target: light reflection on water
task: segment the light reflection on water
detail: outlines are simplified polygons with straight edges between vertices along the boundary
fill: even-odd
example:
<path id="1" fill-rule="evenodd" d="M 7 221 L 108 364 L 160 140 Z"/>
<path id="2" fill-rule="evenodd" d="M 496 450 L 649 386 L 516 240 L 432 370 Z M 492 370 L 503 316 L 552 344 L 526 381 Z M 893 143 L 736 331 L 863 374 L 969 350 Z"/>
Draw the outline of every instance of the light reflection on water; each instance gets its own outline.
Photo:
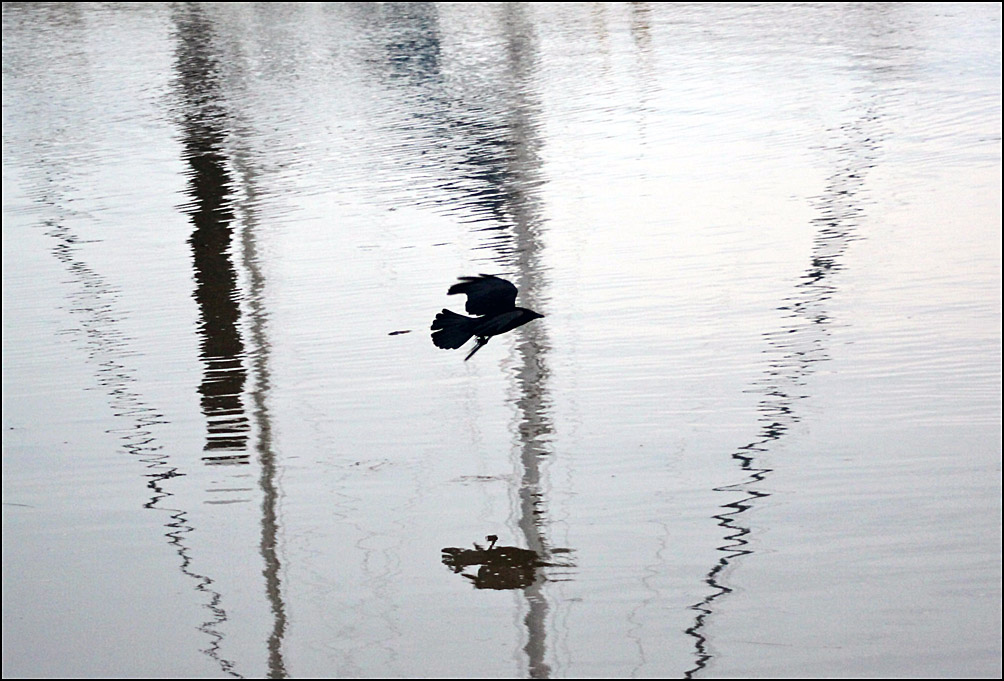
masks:
<path id="1" fill-rule="evenodd" d="M 849 7 L 409 5 L 4 6 L 4 674 L 157 674 L 265 676 L 680 676 L 826 673 L 999 674 L 999 619 L 981 594 L 1000 587 L 1000 6 L 867 5 Z M 523 304 L 548 316 L 488 345 L 470 362 L 430 346 L 427 327 L 455 277 L 485 271 L 511 278 Z M 857 562 L 817 569 L 833 555 L 816 539 L 836 516 L 841 538 L 885 572 L 905 554 L 955 557 L 932 583 L 933 557 L 920 560 L 891 583 Z M 441 564 L 440 548 L 480 561 L 486 534 L 521 562 L 465 581 Z M 928 535 L 895 534 L 899 556 L 875 546 L 877 517 L 920 518 L 934 506 Z M 86 561 L 54 539 L 51 509 L 93 548 L 96 579 L 79 579 Z M 818 590 L 841 602 L 855 630 L 819 615 Z M 71 579 L 88 605 L 58 613 L 61 580 Z M 958 639 L 957 611 L 985 624 L 986 639 Z M 170 512 L 153 544 L 139 507 Z M 770 564 L 795 574 L 779 610 Z M 148 567 L 119 575 L 127 543 Z M 848 506 L 830 487 L 854 488 L 867 503 Z M 120 464 L 122 451 L 143 464 L 140 481 Z M 924 633 L 901 626 L 917 617 L 914 601 L 927 613 Z M 40 631 L 65 647 L 40 657 Z M 117 645 L 119 628 L 153 644 Z M 89 483 L 77 485 L 78 461 L 95 468 Z M 929 460 L 920 479 L 912 455 L 920 449 Z M 978 508 L 983 522 L 959 521 Z"/>

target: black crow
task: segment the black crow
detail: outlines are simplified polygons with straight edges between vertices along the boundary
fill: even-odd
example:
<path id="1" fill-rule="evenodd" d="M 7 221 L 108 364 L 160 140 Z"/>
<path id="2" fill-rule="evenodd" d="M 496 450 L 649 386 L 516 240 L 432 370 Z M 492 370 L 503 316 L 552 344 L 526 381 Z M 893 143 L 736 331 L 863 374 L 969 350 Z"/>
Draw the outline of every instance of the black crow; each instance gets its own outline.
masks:
<path id="1" fill-rule="evenodd" d="M 458 349 L 472 338 L 476 336 L 476 344 L 467 356 L 465 361 L 487 343 L 490 337 L 507 332 L 544 315 L 525 308 L 515 306 L 517 290 L 513 284 L 496 276 L 482 274 L 477 277 L 461 277 L 460 282 L 450 287 L 448 294 L 467 294 L 466 311 L 476 317 L 469 317 L 444 309 L 436 317 L 432 324 L 432 340 L 437 347 L 447 349 Z"/>

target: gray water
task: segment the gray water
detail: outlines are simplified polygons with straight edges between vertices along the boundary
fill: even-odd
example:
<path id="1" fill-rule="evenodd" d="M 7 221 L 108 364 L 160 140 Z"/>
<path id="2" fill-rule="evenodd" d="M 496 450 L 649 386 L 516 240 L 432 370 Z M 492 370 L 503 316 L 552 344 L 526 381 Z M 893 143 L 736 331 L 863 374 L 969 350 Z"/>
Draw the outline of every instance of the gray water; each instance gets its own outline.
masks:
<path id="1" fill-rule="evenodd" d="M 999 677 L 1001 673 L 1001 4 L 678 5 L 672 4 L 3 4 L 3 675 L 171 677 Z M 547 316 L 493 340 L 473 357 L 432 346 L 428 325 L 443 307 L 462 312 L 464 299 L 446 293 L 460 275 L 496 273 L 519 286 L 518 302 Z"/>

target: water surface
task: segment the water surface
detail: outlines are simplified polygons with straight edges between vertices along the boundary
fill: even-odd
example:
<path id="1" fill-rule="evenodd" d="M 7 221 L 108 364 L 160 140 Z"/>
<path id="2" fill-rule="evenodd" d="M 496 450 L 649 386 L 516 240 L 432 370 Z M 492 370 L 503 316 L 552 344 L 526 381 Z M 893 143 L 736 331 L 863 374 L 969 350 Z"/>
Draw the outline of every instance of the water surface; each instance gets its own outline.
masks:
<path id="1" fill-rule="evenodd" d="M 1001 13 L 999 4 L 732 5 L 312 4 L 5 4 L 3 8 L 3 665 L 4 676 L 676 677 L 1001 676 Z M 459 275 L 500 274 L 520 287 L 519 303 L 547 316 L 493 341 L 471 359 L 433 347 L 427 329 L 436 312 L 464 304 L 446 291 Z M 538 558 L 501 566 L 486 559 L 489 534 L 512 555 Z"/>

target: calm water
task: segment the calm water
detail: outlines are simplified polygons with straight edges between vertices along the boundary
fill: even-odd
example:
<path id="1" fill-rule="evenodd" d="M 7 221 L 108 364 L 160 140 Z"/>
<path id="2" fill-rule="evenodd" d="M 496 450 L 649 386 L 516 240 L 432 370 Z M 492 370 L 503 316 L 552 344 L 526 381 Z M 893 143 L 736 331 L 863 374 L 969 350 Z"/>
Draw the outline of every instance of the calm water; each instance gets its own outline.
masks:
<path id="1" fill-rule="evenodd" d="M 782 5 L 8 4 L 3 5 L 3 676 L 259 677 L 640 677 L 1001 676 L 1001 4 Z M 494 340 L 470 360 L 431 345 L 428 325 L 440 308 L 463 309 L 447 289 L 461 274 L 505 275 L 544 318 Z"/>

